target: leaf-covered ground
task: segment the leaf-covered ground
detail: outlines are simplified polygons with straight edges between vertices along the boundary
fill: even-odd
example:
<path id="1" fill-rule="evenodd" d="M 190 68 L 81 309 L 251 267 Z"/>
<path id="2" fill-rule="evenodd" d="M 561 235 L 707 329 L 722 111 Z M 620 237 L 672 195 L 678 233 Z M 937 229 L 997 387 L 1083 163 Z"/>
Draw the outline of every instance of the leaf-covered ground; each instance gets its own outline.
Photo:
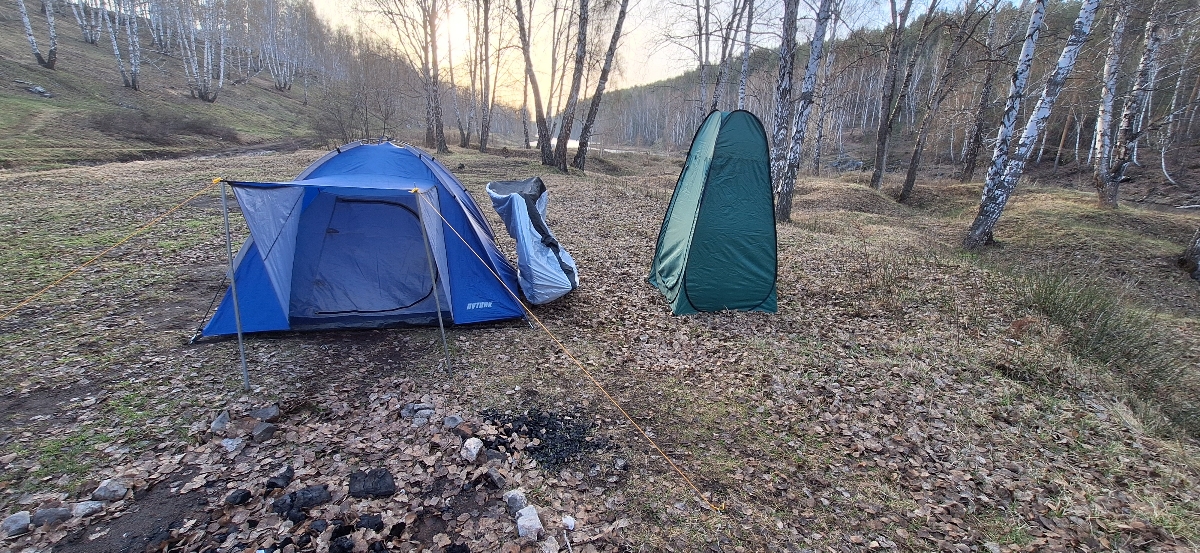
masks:
<path id="1" fill-rule="evenodd" d="M 187 343 L 225 283 L 219 194 L 214 189 L 0 322 L 0 514 L 78 505 L 106 478 L 128 483 L 131 493 L 99 512 L 1 541 L 0 549 L 16 551 L 323 551 L 348 544 L 354 550 L 469 551 L 608 550 L 767 551 L 896 549 L 909 551 L 1188 550 L 1200 546 L 1200 448 L 1122 373 L 1073 341 L 1070 326 L 1028 300 L 1032 273 L 1087 274 L 1123 292 L 1122 306 L 1153 315 L 1153 330 L 1169 334 L 1177 357 L 1161 398 L 1195 408 L 1200 287 L 1170 268 L 1170 256 L 1197 221 L 1171 214 L 1093 211 L 1083 196 L 1033 188 L 1014 201 L 998 233 L 1005 245 L 975 257 L 954 248 L 978 191 L 953 185 L 926 185 L 910 209 L 848 181 L 815 180 L 802 187 L 792 223 L 779 224 L 779 314 L 722 313 L 675 318 L 645 279 L 662 215 L 679 169 L 678 160 L 626 154 L 593 160 L 590 174 L 550 175 L 527 158 L 458 153 L 443 160 L 482 201 L 486 181 L 542 175 L 551 191 L 550 226 L 580 265 L 581 289 L 533 313 L 695 484 L 699 496 L 543 330 L 523 321 L 449 328 L 453 372 L 447 374 L 436 329 L 416 328 L 258 336 L 246 341 L 253 391 L 241 391 L 236 342 Z M 0 305 L 7 309 L 219 177 L 271 180 L 293 175 L 321 152 L 292 154 L 207 158 L 1 174 L 0 228 L 11 238 L 0 244 Z M 523 488 L 554 541 L 520 539 L 500 494 Z M 349 497 L 351 472 L 388 468 L 399 489 L 389 499 Z M 271 508 L 280 495 L 324 484 L 332 498 L 295 521 Z M 264 443 L 221 441 L 251 433 L 249 411 L 275 402 L 282 408 L 279 431 Z M 502 454 L 468 463 L 458 453 L 468 434 Z M 291 466 L 296 477 L 283 490 L 267 490 L 266 481 Z M 424 425 L 401 412 L 413 402 L 434 406 Z M 213 433 L 209 425 L 222 409 L 234 418 L 229 430 Z M 243 506 L 223 504 L 231 490 L 252 492 Z M 548 419 L 572 432 L 539 432 Z M 453 414 L 466 422 L 454 430 L 441 422 Z M 513 246 L 494 217 L 503 250 Z M 577 521 L 564 535 L 563 515 Z"/>

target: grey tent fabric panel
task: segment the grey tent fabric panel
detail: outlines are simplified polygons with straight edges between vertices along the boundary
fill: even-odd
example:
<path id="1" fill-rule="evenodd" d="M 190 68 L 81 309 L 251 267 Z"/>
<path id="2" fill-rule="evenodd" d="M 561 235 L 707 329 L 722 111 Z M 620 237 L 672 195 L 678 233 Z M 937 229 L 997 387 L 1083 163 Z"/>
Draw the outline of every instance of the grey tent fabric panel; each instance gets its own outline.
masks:
<path id="1" fill-rule="evenodd" d="M 294 256 L 299 217 L 294 216 L 302 201 L 304 191 L 297 187 L 252 188 L 233 185 L 233 189 L 241 210 L 258 215 L 246 218 L 250 232 L 259 246 L 259 251 L 275 290 L 278 302 L 285 312 L 290 301 L 292 277 L 292 261 Z"/>
<path id="2" fill-rule="evenodd" d="M 544 304 L 559 298 L 578 287 L 577 267 L 575 261 L 559 243 L 545 222 L 548 203 L 548 191 L 540 178 L 535 177 L 520 181 L 495 181 L 487 184 L 486 188 L 494 207 L 502 219 L 509 234 L 517 241 L 518 279 L 522 293 L 529 302 L 535 304 Z"/>

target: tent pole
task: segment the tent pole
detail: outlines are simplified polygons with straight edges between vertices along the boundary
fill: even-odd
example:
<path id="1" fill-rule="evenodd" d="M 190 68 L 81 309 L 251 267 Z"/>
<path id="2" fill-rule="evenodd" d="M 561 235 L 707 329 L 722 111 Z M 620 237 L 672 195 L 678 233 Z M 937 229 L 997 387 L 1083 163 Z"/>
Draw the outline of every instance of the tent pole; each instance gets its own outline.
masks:
<path id="1" fill-rule="evenodd" d="M 435 300 L 440 333 L 444 351 L 447 371 L 451 377 L 453 373 L 444 326 L 439 294 L 437 288 L 438 281 L 434 262 L 434 258 L 431 246 L 429 242 L 429 236 L 424 224 L 425 220 L 421 217 L 420 225 L 427 253 L 428 264 L 430 269 L 431 279 L 435 286 L 434 293 Z M 413 191 L 418 197 L 418 201 L 424 200 L 432 206 L 432 203 L 425 199 L 419 189 L 414 188 Z"/>
<path id="2" fill-rule="evenodd" d="M 229 274 L 237 334 L 238 343 L 244 391 L 250 391 L 251 387 L 248 372 L 243 336 L 243 331 L 238 298 L 232 252 L 228 202 L 225 181 L 222 181 L 221 185 L 223 214 Z"/>

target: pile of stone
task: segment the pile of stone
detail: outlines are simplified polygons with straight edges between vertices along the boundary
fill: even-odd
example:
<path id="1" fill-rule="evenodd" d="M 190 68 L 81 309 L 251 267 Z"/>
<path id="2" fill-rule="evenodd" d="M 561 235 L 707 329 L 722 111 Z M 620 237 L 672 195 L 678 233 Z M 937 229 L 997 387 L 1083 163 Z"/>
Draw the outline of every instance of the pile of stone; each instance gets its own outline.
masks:
<path id="1" fill-rule="evenodd" d="M 115 479 L 103 480 L 92 493 L 89 500 L 81 501 L 69 506 L 58 503 L 48 504 L 32 512 L 24 510 L 10 515 L 0 522 L 0 536 L 7 538 L 25 534 L 35 528 L 56 526 L 74 518 L 87 518 L 103 512 L 112 503 L 124 500 L 131 491 L 125 482 Z"/>
<path id="2" fill-rule="evenodd" d="M 263 443 L 273 438 L 279 429 L 277 423 L 281 418 L 282 414 L 278 404 L 272 404 L 265 407 L 252 410 L 234 419 L 228 410 L 221 411 L 209 426 L 209 431 L 213 439 L 219 439 L 222 446 L 230 453 L 236 452 L 245 444 L 247 439 L 251 440 L 256 443 Z"/>

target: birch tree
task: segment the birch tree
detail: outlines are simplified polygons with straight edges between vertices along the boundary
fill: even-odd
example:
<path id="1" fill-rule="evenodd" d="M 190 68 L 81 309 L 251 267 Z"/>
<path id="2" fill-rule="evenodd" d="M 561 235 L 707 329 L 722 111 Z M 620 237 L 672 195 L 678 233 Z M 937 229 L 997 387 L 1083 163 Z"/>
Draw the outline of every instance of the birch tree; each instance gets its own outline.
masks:
<path id="1" fill-rule="evenodd" d="M 542 165 L 554 165 L 554 157 L 550 147 L 550 132 L 547 122 L 532 60 L 530 31 L 527 27 L 523 8 L 521 0 L 514 0 L 518 30 L 524 60 L 526 81 L 533 95 L 535 116 L 538 135 L 538 146 Z"/>
<path id="2" fill-rule="evenodd" d="M 1033 49 L 1045 10 L 1045 0 L 1036 0 L 1021 58 L 1013 75 L 1013 85 L 998 135 L 996 149 L 984 188 L 978 212 L 964 239 L 964 248 L 976 249 L 993 242 L 993 230 L 1022 173 L 1026 162 L 1066 81 L 1090 32 L 1100 0 L 1084 0 L 1067 41 L 1053 71 L 1047 80 L 1038 102 L 1028 119 L 1014 151 L 1009 155 L 1009 147 L 1000 145 L 1008 143 L 1016 116 L 1016 109 L 1030 70 Z"/>
<path id="3" fill-rule="evenodd" d="M 580 133 L 578 148 L 572 162 L 572 166 L 582 171 L 585 168 L 590 139 L 593 131 L 593 127 L 606 86 L 623 30 L 623 26 L 630 0 L 621 0 L 614 26 L 594 93 Z"/>
<path id="4" fill-rule="evenodd" d="M 713 90 L 712 99 L 709 106 L 709 111 L 718 110 L 724 91 L 724 85 L 728 70 L 728 63 L 732 55 L 736 41 L 735 36 L 740 27 L 741 21 L 745 14 L 746 4 L 738 0 L 734 0 L 731 6 L 731 13 L 723 28 L 719 55 L 718 70 Z"/>
<path id="5" fill-rule="evenodd" d="M 754 19 L 755 0 L 746 0 L 747 11 L 743 44 L 743 53 L 738 85 L 738 98 L 737 109 L 745 109 L 746 101 L 746 88 L 749 75 L 749 64 L 751 48 L 751 38 Z"/>
<path id="6" fill-rule="evenodd" d="M 789 221 L 796 175 L 800 162 L 800 154 L 814 101 L 814 92 L 817 74 L 820 67 L 826 30 L 831 17 L 833 0 L 821 0 L 817 14 L 816 23 L 810 43 L 809 54 L 799 96 L 792 123 L 792 132 L 783 175 L 775 192 L 776 221 Z"/>
<path id="7" fill-rule="evenodd" d="M 1116 144 L 1111 143 L 1111 124 L 1101 128 L 1101 121 L 1097 125 L 1097 161 L 1092 175 L 1101 207 L 1116 208 L 1118 203 L 1120 183 L 1125 177 L 1125 172 L 1133 161 L 1133 153 L 1137 142 L 1144 133 L 1137 124 L 1150 92 L 1153 80 L 1151 76 L 1155 66 L 1162 39 L 1161 26 L 1157 14 L 1157 2 L 1146 23 L 1145 46 L 1137 68 L 1133 84 L 1126 99 L 1118 130 Z M 1102 113 L 1101 117 L 1107 115 L 1111 120 L 1112 96 L 1102 98 L 1102 110 L 1106 99 L 1109 105 L 1107 113 Z M 1108 66 L 1106 62 L 1105 73 L 1105 88 L 1108 92 Z M 1115 85 L 1115 70 L 1112 79 Z M 1114 34 L 1117 27 L 1114 22 Z"/>
<path id="8" fill-rule="evenodd" d="M 80 0 L 75 0 L 68 3 L 76 20 L 81 32 L 81 37 L 84 42 L 89 44 L 96 45 L 99 40 L 101 32 L 101 15 L 104 11 L 98 2 L 94 4 L 90 1 Z"/>
<path id="9" fill-rule="evenodd" d="M 579 9 L 577 17 L 578 25 L 578 30 L 576 34 L 576 51 L 571 86 L 561 118 L 560 131 L 554 152 L 554 164 L 561 172 L 567 172 L 567 149 L 573 127 L 576 108 L 586 62 L 588 24 L 589 20 L 589 0 L 579 0 Z"/>
<path id="10" fill-rule="evenodd" d="M 1103 167 L 1107 167 L 1111 153 L 1113 110 L 1121 58 L 1121 48 L 1129 14 L 1133 3 L 1129 0 L 1118 0 L 1114 6 L 1111 30 L 1102 79 L 1102 87 L 1099 103 L 1092 150 L 1097 160 L 1094 164 L 1094 179 L 1102 180 Z"/>
<path id="11" fill-rule="evenodd" d="M 42 5 L 48 28 L 49 44 L 49 49 L 44 57 L 38 46 L 24 0 L 16 0 L 24 28 L 27 40 L 30 45 L 32 54 L 39 65 L 47 69 L 54 70 L 57 59 L 57 41 L 54 17 L 54 5 L 52 0 L 43 0 Z"/>
<path id="12" fill-rule="evenodd" d="M 773 190 L 779 191 L 784 188 L 784 177 L 787 167 L 787 157 L 793 113 L 792 91 L 793 63 L 796 46 L 796 26 L 799 0 L 784 0 L 784 6 L 781 42 L 779 49 L 778 78 L 776 82 L 771 151 L 771 173 L 773 177 Z"/>
<path id="13" fill-rule="evenodd" d="M 141 63 L 140 44 L 140 33 L 138 29 L 138 15 L 132 0 L 113 0 L 110 6 L 105 2 L 101 2 L 101 8 L 104 12 L 102 17 L 109 35 L 114 55 L 124 86 L 136 90 L 140 90 L 140 67 Z M 123 27 L 126 45 L 126 55 L 122 56 L 118 36 Z M 126 57 L 128 61 L 128 72 L 126 68 Z"/>
<path id="14" fill-rule="evenodd" d="M 224 84 L 227 29 L 224 0 L 203 0 L 194 4 L 186 1 L 175 5 L 175 18 L 186 82 L 193 97 L 208 102 L 215 102 Z"/>
<path id="15" fill-rule="evenodd" d="M 479 147 L 479 152 L 486 152 L 491 130 L 492 104 L 494 96 L 491 92 L 492 81 L 491 68 L 491 0 L 475 0 L 476 44 L 477 56 L 481 80 Z"/>
<path id="16" fill-rule="evenodd" d="M 966 73 L 966 68 L 961 66 L 960 61 L 970 38 L 974 36 L 978 26 L 998 4 L 998 0 L 993 0 L 990 6 L 983 10 L 983 15 L 976 17 L 981 10 L 977 0 L 968 0 L 961 13 L 954 36 L 940 74 L 936 77 L 934 90 L 927 100 L 921 122 L 916 132 L 915 143 L 904 182 L 898 200 L 903 203 L 910 198 L 916 179 L 926 141 L 935 118 L 941 104 L 955 87 L 957 77 Z"/>
<path id="17" fill-rule="evenodd" d="M 875 189 L 881 188 L 883 173 L 886 168 L 886 157 L 889 137 L 893 122 L 891 115 L 896 95 L 896 88 L 899 71 L 902 40 L 913 0 L 903 0 L 903 5 L 898 9 L 896 0 L 889 0 L 891 20 L 891 34 L 887 50 L 880 105 L 881 114 L 877 130 L 875 160 L 870 186 Z"/>
<path id="18" fill-rule="evenodd" d="M 444 132 L 441 102 L 440 68 L 437 47 L 437 40 L 441 7 L 438 0 L 369 0 L 370 12 L 379 16 L 391 26 L 395 34 L 400 50 L 411 65 L 420 69 L 425 105 L 425 145 L 440 154 L 449 152 Z"/>

